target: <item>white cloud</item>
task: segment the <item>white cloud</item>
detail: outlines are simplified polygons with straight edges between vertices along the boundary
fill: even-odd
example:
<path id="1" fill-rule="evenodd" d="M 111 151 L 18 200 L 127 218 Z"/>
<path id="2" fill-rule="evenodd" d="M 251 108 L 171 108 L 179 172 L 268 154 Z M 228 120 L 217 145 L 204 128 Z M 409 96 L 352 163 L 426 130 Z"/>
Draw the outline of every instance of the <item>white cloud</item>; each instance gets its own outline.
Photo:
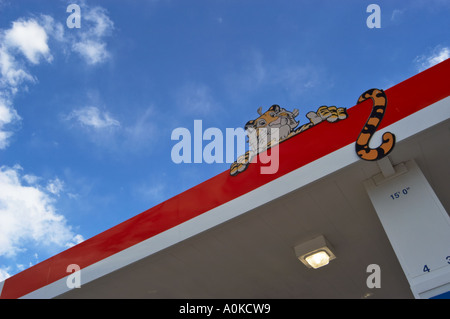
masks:
<path id="1" fill-rule="evenodd" d="M 8 52 L 9 48 L 3 45 L 0 48 L 0 88 L 7 91 L 6 93 L 14 95 L 18 92 L 18 87 L 23 83 L 27 81 L 34 82 L 34 78 L 21 66 L 19 64 L 12 55 Z"/>
<path id="2" fill-rule="evenodd" d="M 7 32 L 7 39 L 10 39 L 9 43 L 19 48 L 28 59 L 33 63 L 37 63 L 40 55 L 44 57 L 50 62 L 52 59 L 47 42 L 49 35 L 58 42 L 67 54 L 69 48 L 79 54 L 87 64 L 92 65 L 105 62 L 112 55 L 108 52 L 105 38 L 111 35 L 114 28 L 114 24 L 107 14 L 107 11 L 101 7 L 91 7 L 83 3 L 81 16 L 82 20 L 81 28 L 72 30 L 74 32 L 65 32 L 65 26 L 48 15 L 42 15 L 38 18 L 39 23 L 35 20 L 22 21 L 20 20 L 13 23 L 13 28 Z"/>
<path id="3" fill-rule="evenodd" d="M 24 62 L 27 61 L 33 64 L 38 64 L 42 58 L 50 62 L 52 58 L 47 42 L 48 38 L 46 31 L 38 23 L 35 19 L 23 20 L 20 19 L 13 22 L 11 28 L 6 30 L 0 30 L 0 149 L 5 149 L 9 144 L 12 134 L 11 125 L 18 123 L 21 119 L 14 107 L 12 102 L 14 97 L 20 89 L 26 89 L 26 82 L 34 83 L 36 80 L 26 69 Z M 19 59 L 22 54 L 25 59 Z"/>
<path id="4" fill-rule="evenodd" d="M 157 140 L 167 133 L 168 128 L 155 119 L 155 114 L 162 114 L 163 111 L 153 106 L 149 106 L 142 110 L 130 112 L 126 115 L 120 113 L 120 122 L 117 115 L 112 115 L 103 108 L 90 106 L 75 109 L 69 113 L 61 116 L 60 120 L 70 123 L 65 126 L 78 136 L 88 140 L 96 145 L 96 149 L 104 151 L 112 152 L 116 155 L 121 154 L 133 152 L 139 152 L 145 150 L 154 149 L 155 140 Z M 76 198 L 77 194 L 66 195 Z"/>
<path id="5" fill-rule="evenodd" d="M 63 246 L 66 248 L 70 248 L 84 241 L 84 239 L 82 235 L 78 234 L 74 236 L 73 236 L 72 240 L 68 242 Z"/>
<path id="6" fill-rule="evenodd" d="M 54 198 L 41 187 L 23 185 L 21 174 L 22 168 L 19 166 L 10 167 L 2 166 L 0 169 L 0 256 L 4 256 L 8 258 L 14 257 L 19 252 L 26 250 L 26 245 L 31 242 L 37 245 L 42 246 L 56 245 L 60 247 L 66 247 L 73 244 L 79 243 L 82 239 L 81 235 L 74 234 L 63 215 L 57 213 L 54 204 Z"/>
<path id="7" fill-rule="evenodd" d="M 86 63 L 92 65 L 100 63 L 105 61 L 109 57 L 109 53 L 106 49 L 106 44 L 104 43 L 91 40 L 88 39 L 81 42 L 75 43 L 72 48 L 81 55 L 85 59 Z"/>
<path id="8" fill-rule="evenodd" d="M 46 15 L 41 15 L 40 20 L 41 25 L 48 35 L 52 37 L 56 40 L 60 42 L 64 42 L 65 41 L 65 37 L 64 28 L 63 24 L 59 22 L 56 22 L 53 17 Z"/>
<path id="9" fill-rule="evenodd" d="M 12 133 L 7 131 L 0 131 L 0 149 L 5 149 L 9 144 L 9 140 L 12 135 Z"/>
<path id="10" fill-rule="evenodd" d="M 104 36 L 109 35 L 112 31 L 114 27 L 113 23 L 107 15 L 107 11 L 103 8 L 99 7 L 92 8 L 88 8 L 87 12 L 83 14 L 83 19 L 93 24 L 93 28 L 89 29 L 87 36 L 92 37 L 100 38 Z"/>
<path id="11" fill-rule="evenodd" d="M 53 60 L 47 43 L 48 37 L 46 32 L 43 27 L 38 24 L 33 18 L 27 21 L 21 21 L 21 20 L 13 22 L 12 28 L 6 31 L 4 38 L 6 45 L 11 48 L 17 48 L 32 64 L 38 64 L 41 57 L 49 61 Z"/>
<path id="12" fill-rule="evenodd" d="M 18 117 L 17 113 L 14 110 L 7 106 L 5 102 L 1 100 L 0 101 L 0 128 L 3 124 L 4 125 L 11 122 L 16 118 Z"/>
<path id="13" fill-rule="evenodd" d="M 60 179 L 56 178 L 50 181 L 49 182 L 46 187 L 46 190 L 52 194 L 55 195 L 59 196 L 60 193 L 63 189 L 64 188 L 63 183 Z"/>
<path id="14" fill-rule="evenodd" d="M 107 112 L 101 112 L 97 107 L 91 106 L 80 108 L 73 111 L 67 116 L 66 120 L 74 120 L 86 127 L 91 127 L 97 129 L 107 128 L 109 127 L 120 126 L 120 122 L 111 117 L 111 115 Z"/>
<path id="15" fill-rule="evenodd" d="M 4 281 L 5 280 L 11 276 L 9 272 L 10 271 L 10 267 L 3 267 L 1 268 L 0 269 L 0 282 Z"/>
<path id="16" fill-rule="evenodd" d="M 88 65 L 100 64 L 110 57 L 104 38 L 111 35 L 114 26 L 105 9 L 98 7 L 92 8 L 83 4 L 83 13 L 82 17 L 84 22 L 82 28 L 71 34 L 65 33 L 63 24 L 57 21 L 52 17 L 44 14 L 37 18 L 19 19 L 13 22 L 10 28 L 5 30 L 0 30 L 0 150 L 4 149 L 9 145 L 12 134 L 11 126 L 20 122 L 21 118 L 13 106 L 13 97 L 21 90 L 26 90 L 26 83 L 35 83 L 36 79 L 27 71 L 26 62 L 36 65 L 44 60 L 50 63 L 53 59 L 48 42 L 50 37 L 56 40 L 63 51 L 67 51 L 67 47 L 81 55 Z M 119 125 L 118 121 L 114 120 L 107 114 L 101 114 L 91 109 L 75 115 L 79 117 L 81 123 L 99 128 Z"/>
<path id="17" fill-rule="evenodd" d="M 429 55 L 422 55 L 415 58 L 415 62 L 419 71 L 420 72 L 433 66 L 449 58 L 450 58 L 450 48 L 448 47 L 437 46 Z"/>
<path id="18" fill-rule="evenodd" d="M 34 175 L 28 174 L 27 174 L 22 177 L 22 178 L 27 184 L 32 185 L 36 184 L 40 179 L 40 178 Z"/>
<path id="19" fill-rule="evenodd" d="M 91 8 L 87 6 L 83 6 L 81 16 L 83 20 L 81 28 L 77 30 L 77 37 L 74 41 L 72 48 L 83 57 L 88 64 L 92 65 L 105 62 L 110 56 L 110 54 L 107 50 L 104 38 L 110 35 L 114 27 L 112 20 L 108 17 L 107 12 L 104 8 L 98 7 Z"/>
<path id="20" fill-rule="evenodd" d="M 20 118 L 15 110 L 11 107 L 5 101 L 0 98 L 0 150 L 6 148 L 9 144 L 9 140 L 12 135 L 12 131 L 9 131 L 7 127 L 16 122 L 20 120 Z"/>

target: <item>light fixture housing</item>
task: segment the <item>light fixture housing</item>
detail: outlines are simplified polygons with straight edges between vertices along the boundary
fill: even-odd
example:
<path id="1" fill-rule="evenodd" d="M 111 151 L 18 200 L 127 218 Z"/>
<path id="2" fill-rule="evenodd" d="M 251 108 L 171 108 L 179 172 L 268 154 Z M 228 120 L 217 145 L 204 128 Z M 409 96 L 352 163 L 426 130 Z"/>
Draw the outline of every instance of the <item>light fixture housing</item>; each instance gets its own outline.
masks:
<path id="1" fill-rule="evenodd" d="M 332 260 L 336 258 L 336 257 L 332 250 L 330 243 L 326 240 L 324 236 L 321 235 L 317 237 L 304 243 L 298 245 L 294 247 L 295 253 L 298 259 L 309 268 L 317 269 L 326 265 Z"/>

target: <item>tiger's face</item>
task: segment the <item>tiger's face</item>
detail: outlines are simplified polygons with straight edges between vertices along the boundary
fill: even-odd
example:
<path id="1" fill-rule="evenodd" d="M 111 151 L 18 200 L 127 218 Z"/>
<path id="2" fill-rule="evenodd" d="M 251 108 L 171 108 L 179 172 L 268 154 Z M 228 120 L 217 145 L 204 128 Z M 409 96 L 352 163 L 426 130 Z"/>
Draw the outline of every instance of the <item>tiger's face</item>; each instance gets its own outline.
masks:
<path id="1" fill-rule="evenodd" d="M 295 118 L 298 114 L 298 109 L 291 112 L 284 109 L 277 105 L 272 105 L 265 113 L 261 113 L 261 108 L 257 109 L 260 115 L 257 119 L 246 122 L 245 129 L 249 134 L 256 133 L 256 141 L 252 141 L 252 139 L 249 135 L 249 142 L 252 147 L 258 146 L 260 147 L 268 144 L 272 139 L 277 137 L 272 137 L 273 131 L 272 129 L 277 129 L 279 140 L 286 138 L 294 129 L 299 123 Z"/>
<path id="2" fill-rule="evenodd" d="M 293 129 L 297 126 L 299 122 L 294 119 L 298 114 L 298 110 L 294 110 L 294 112 L 289 112 L 277 105 L 272 105 L 265 113 L 261 113 L 261 108 L 258 109 L 258 113 L 261 115 L 257 119 L 246 122 L 245 128 L 252 128 L 257 130 L 261 128 L 276 127 L 280 127 L 284 125 L 287 125 Z"/>

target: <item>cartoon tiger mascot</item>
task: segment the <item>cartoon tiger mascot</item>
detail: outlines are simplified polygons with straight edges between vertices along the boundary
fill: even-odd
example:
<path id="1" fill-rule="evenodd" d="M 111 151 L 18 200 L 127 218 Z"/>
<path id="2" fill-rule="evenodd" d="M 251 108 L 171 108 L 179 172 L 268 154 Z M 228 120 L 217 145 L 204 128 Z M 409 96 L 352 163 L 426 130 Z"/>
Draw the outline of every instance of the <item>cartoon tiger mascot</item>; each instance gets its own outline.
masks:
<path id="1" fill-rule="evenodd" d="M 255 156 L 271 147 L 288 139 L 326 120 L 327 121 L 333 123 L 347 118 L 346 108 L 338 108 L 335 106 L 322 106 L 318 108 L 317 112 L 309 112 L 306 115 L 310 122 L 297 128 L 299 122 L 294 119 L 300 112 L 296 109 L 292 112 L 287 111 L 278 105 L 273 105 L 264 113 L 261 112 L 262 108 L 257 109 L 260 116 L 256 119 L 250 121 L 244 126 L 249 137 L 249 151 L 239 157 L 230 167 L 230 175 L 235 176 L 245 170 Z M 358 99 L 357 104 L 361 103 L 370 98 L 373 103 L 372 110 L 366 123 L 360 133 L 355 144 L 355 150 L 357 154 L 361 159 L 369 161 L 376 161 L 386 156 L 393 150 L 395 143 L 395 135 L 389 132 L 384 133 L 382 137 L 382 142 L 380 146 L 376 148 L 370 148 L 369 143 L 380 123 L 385 113 L 387 104 L 387 98 L 384 90 L 372 89 L 363 93 Z M 273 137 L 271 132 L 274 127 L 277 133 Z"/>
<path id="2" fill-rule="evenodd" d="M 292 112 L 286 110 L 278 105 L 273 105 L 263 114 L 261 106 L 257 111 L 260 116 L 257 119 L 248 121 L 245 126 L 245 129 L 249 138 L 249 151 L 239 157 L 230 167 L 230 174 L 234 176 L 244 171 L 256 155 L 288 139 L 293 136 L 302 132 L 325 120 L 332 123 L 347 118 L 346 108 L 338 108 L 334 106 L 322 106 L 318 108 L 317 112 L 309 112 L 306 116 L 310 122 L 297 128 L 300 122 L 295 119 L 300 112 L 296 109 Z M 277 134 L 273 134 L 274 130 Z"/>

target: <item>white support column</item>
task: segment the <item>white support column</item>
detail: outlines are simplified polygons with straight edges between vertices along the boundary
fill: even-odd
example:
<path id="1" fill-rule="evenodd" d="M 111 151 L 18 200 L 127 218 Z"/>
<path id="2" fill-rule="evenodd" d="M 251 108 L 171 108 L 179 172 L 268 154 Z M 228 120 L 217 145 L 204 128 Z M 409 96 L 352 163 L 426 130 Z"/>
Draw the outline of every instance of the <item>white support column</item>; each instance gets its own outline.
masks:
<path id="1" fill-rule="evenodd" d="M 416 298 L 428 298 L 450 294 L 450 218 L 423 174 L 415 162 L 412 160 L 395 166 L 395 173 L 386 176 L 381 173 L 364 182 L 365 187 L 380 220 L 410 284 L 412 292 Z"/>

